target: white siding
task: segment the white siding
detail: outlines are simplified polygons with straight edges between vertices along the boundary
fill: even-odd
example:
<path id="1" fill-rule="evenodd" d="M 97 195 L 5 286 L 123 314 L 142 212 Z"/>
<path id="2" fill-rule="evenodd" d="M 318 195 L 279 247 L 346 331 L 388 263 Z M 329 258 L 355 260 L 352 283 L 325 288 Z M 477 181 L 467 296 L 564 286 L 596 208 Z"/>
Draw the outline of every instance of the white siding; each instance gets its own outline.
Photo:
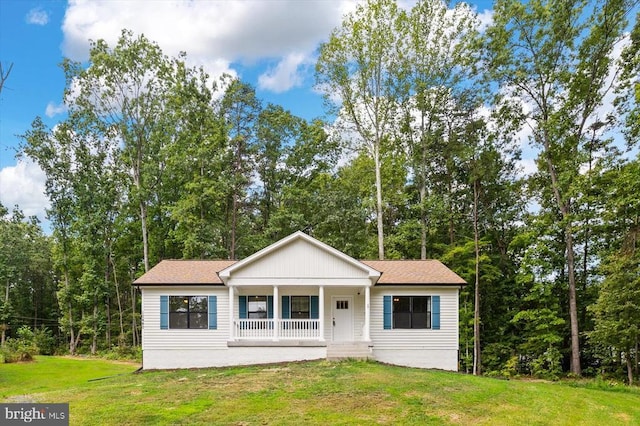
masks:
<path id="1" fill-rule="evenodd" d="M 279 250 L 253 262 L 233 272 L 229 281 L 229 285 L 283 285 L 290 283 L 297 285 L 365 285 L 370 284 L 368 272 L 364 268 L 360 268 L 329 252 L 302 240 L 297 240 L 283 247 Z"/>
<path id="2" fill-rule="evenodd" d="M 142 347 L 144 351 L 154 349 L 199 348 L 226 348 L 226 343 L 229 335 L 228 318 L 228 288 L 220 286 L 210 286 L 206 287 L 165 287 L 141 288 L 142 296 L 143 327 L 142 338 Z M 160 330 L 160 295 L 177 296 L 206 296 L 213 295 L 217 296 L 217 330 L 201 329 Z"/>

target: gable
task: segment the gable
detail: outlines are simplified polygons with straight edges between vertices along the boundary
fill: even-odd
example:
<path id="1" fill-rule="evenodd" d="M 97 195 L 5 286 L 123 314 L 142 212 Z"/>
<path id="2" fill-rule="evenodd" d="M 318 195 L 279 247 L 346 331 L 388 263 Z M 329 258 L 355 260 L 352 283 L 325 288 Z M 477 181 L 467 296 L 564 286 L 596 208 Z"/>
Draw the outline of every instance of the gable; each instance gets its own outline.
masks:
<path id="1" fill-rule="evenodd" d="M 220 278 L 228 285 L 285 285 L 289 284 L 304 285 L 322 285 L 371 286 L 381 274 L 374 269 L 315 239 L 301 232 L 298 232 L 233 265 L 220 272 Z"/>

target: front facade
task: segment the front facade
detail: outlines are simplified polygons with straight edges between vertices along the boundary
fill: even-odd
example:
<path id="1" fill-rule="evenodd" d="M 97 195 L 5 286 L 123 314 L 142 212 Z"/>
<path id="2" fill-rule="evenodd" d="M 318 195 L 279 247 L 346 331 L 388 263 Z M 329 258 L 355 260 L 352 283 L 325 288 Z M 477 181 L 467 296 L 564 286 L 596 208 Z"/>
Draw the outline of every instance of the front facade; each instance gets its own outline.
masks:
<path id="1" fill-rule="evenodd" d="M 458 293 L 464 281 L 438 261 L 358 261 L 301 232 L 297 232 L 241 261 L 163 261 L 133 283 L 141 289 L 143 323 L 142 340 L 144 369 L 186 368 L 256 364 L 329 358 L 370 358 L 389 363 L 415 367 L 457 370 L 458 350 Z"/>

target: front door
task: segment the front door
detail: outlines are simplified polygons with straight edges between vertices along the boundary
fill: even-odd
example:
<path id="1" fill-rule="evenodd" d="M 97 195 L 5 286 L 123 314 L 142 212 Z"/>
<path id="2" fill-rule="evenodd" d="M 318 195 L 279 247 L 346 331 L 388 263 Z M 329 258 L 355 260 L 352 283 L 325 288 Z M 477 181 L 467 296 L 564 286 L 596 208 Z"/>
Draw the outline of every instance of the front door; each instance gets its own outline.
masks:
<path id="1" fill-rule="evenodd" d="M 333 330 L 332 335 L 333 341 L 353 341 L 353 296 L 332 296 L 332 312 Z"/>

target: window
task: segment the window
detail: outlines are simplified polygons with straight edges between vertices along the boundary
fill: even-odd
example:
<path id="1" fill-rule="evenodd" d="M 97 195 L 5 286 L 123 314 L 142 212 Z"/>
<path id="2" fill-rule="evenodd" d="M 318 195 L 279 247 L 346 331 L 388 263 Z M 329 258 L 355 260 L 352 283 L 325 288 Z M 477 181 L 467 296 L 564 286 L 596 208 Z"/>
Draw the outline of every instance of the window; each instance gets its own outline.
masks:
<path id="1" fill-rule="evenodd" d="M 267 296 L 248 296 L 247 300 L 248 304 L 248 319 L 266 319 L 268 311 L 267 310 Z"/>
<path id="2" fill-rule="evenodd" d="M 169 296 L 169 328 L 174 329 L 208 329 L 208 298 L 205 296 Z"/>
<path id="3" fill-rule="evenodd" d="M 431 307 L 431 296 L 393 296 L 393 329 L 427 329 L 432 328 L 431 319 L 432 310 Z"/>
<path id="4" fill-rule="evenodd" d="M 309 296 L 291 296 L 291 319 L 310 319 L 310 300 Z"/>

